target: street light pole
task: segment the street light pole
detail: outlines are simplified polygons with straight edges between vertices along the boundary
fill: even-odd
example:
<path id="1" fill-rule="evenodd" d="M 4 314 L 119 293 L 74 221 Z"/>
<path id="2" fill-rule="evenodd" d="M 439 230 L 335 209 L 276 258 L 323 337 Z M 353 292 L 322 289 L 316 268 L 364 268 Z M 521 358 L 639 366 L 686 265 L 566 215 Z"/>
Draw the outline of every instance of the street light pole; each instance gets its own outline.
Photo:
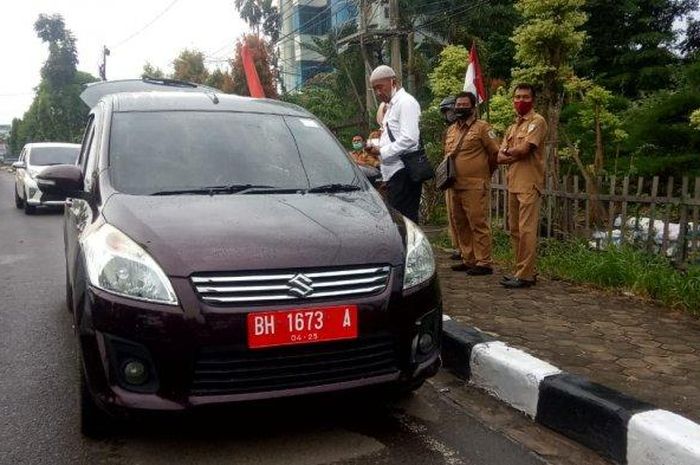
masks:
<path id="1" fill-rule="evenodd" d="M 106 74 L 106 57 L 110 55 L 110 50 L 105 46 L 103 46 L 102 53 L 102 62 L 99 66 L 99 73 L 100 77 L 103 81 L 107 81 Z"/>

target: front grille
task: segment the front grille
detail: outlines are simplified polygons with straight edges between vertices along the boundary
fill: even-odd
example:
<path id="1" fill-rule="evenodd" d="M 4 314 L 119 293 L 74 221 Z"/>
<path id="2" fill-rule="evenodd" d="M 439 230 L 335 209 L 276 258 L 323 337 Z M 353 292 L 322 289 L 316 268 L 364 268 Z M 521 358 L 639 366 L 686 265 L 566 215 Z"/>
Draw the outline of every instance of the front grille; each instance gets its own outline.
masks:
<path id="1" fill-rule="evenodd" d="M 369 338 L 361 338 L 356 340 L 259 350 L 212 348 L 201 350 L 196 359 L 192 389 L 193 395 L 209 395 L 238 394 L 299 388 L 364 379 L 398 372 L 396 349 L 394 339 L 389 336 L 376 336 Z"/>
<path id="2" fill-rule="evenodd" d="M 290 302 L 311 299 L 369 295 L 383 291 L 387 285 L 390 273 L 390 266 L 376 266 L 372 267 L 317 270 L 319 271 L 233 274 L 228 273 L 206 274 L 196 274 L 191 279 L 197 293 L 202 300 L 211 304 Z"/>

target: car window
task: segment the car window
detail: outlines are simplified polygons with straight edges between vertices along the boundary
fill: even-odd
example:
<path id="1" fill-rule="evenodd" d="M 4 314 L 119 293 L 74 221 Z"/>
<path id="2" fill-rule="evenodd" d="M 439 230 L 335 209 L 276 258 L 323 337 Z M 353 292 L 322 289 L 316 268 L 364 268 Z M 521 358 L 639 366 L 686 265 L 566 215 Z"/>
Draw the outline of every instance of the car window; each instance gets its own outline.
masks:
<path id="1" fill-rule="evenodd" d="M 313 185 L 323 185 L 333 183 L 356 183 L 353 179 L 356 175 L 348 161 L 344 150 L 326 128 L 313 119 L 296 117 L 284 117 L 293 135 L 303 160 L 304 166 Z"/>
<path id="2" fill-rule="evenodd" d="M 87 156 L 86 164 L 83 172 L 84 174 L 84 185 L 86 191 L 91 191 L 95 176 L 95 169 L 97 161 L 97 154 L 98 138 L 96 135 L 96 129 L 93 127 L 89 136 L 89 140 L 86 148 Z"/>
<path id="3" fill-rule="evenodd" d="M 29 156 L 28 163 L 33 166 L 45 166 L 63 164 L 75 164 L 79 154 L 79 147 L 46 147 L 37 146 L 33 147 Z"/>
<path id="4" fill-rule="evenodd" d="M 133 194 L 146 194 L 177 189 L 188 189 L 239 184 L 262 185 L 286 189 L 301 189 L 331 183 L 357 183 L 357 174 L 348 158 L 332 136 L 312 119 L 287 118 L 276 115 L 224 112 L 170 111 L 166 112 L 133 112 L 115 113 L 112 119 L 109 160 L 112 183 L 118 191 Z"/>
<path id="5" fill-rule="evenodd" d="M 94 132 L 94 114 L 91 114 L 85 129 L 82 139 L 80 157 L 79 155 L 78 163 L 81 167 L 84 173 L 87 159 L 87 152 L 91 138 Z"/>

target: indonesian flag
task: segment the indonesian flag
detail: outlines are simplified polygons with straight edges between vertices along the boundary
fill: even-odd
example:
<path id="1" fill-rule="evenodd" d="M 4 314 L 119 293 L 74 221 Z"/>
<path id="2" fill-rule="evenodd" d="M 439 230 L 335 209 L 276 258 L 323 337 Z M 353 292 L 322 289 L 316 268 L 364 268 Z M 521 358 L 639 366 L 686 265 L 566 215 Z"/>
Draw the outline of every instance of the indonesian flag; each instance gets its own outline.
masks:
<path id="1" fill-rule="evenodd" d="M 467 92 L 472 92 L 477 98 L 478 103 L 484 102 L 487 98 L 486 90 L 485 90 L 483 78 L 477 52 L 476 46 L 473 42 L 469 56 L 469 63 L 467 68 L 463 90 Z"/>

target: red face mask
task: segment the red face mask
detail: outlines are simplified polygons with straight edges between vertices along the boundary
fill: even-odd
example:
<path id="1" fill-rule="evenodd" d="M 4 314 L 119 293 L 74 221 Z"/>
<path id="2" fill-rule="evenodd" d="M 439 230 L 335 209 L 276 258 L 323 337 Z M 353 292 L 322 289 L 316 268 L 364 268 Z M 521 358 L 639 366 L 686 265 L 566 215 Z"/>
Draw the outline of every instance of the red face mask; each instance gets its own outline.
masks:
<path id="1" fill-rule="evenodd" d="M 524 116 L 530 112 L 532 110 L 533 106 L 533 102 L 531 101 L 518 101 L 514 102 L 514 107 L 519 116 Z"/>

